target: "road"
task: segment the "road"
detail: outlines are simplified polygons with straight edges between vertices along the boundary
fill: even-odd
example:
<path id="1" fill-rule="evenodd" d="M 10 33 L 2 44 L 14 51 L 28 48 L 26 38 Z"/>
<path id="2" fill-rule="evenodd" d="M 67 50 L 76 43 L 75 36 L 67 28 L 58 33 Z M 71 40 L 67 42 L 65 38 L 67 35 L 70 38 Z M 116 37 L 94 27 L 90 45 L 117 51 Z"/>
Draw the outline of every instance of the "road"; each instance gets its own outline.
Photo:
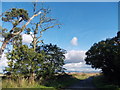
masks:
<path id="1" fill-rule="evenodd" d="M 84 80 L 81 80 L 79 81 L 67 88 L 64 90 L 96 90 L 98 89 L 94 86 L 93 81 L 93 77 L 90 77 Z"/>

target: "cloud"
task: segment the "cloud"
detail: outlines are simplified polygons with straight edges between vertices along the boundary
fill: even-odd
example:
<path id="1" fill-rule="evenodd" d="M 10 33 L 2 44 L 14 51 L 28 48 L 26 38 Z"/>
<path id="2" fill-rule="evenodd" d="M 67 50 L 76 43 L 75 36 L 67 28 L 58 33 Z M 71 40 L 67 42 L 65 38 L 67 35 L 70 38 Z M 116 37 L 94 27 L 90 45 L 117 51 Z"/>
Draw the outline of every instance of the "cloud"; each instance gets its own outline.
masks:
<path id="1" fill-rule="evenodd" d="M 98 72 L 101 70 L 99 69 L 96 70 L 92 68 L 91 67 L 90 65 L 86 65 L 85 62 L 85 60 L 84 60 L 86 56 L 86 54 L 85 56 L 86 51 L 76 50 L 70 50 L 72 51 L 68 51 L 66 55 L 65 53 L 66 60 L 65 58 L 65 65 L 63 67 L 67 69 L 66 71 L 69 72 Z"/>
<path id="2" fill-rule="evenodd" d="M 83 62 L 85 57 L 86 57 L 85 52 L 87 51 L 74 50 L 70 50 L 72 51 L 68 51 L 65 55 L 66 59 L 65 58 L 65 63 L 74 63 Z"/>
<path id="3" fill-rule="evenodd" d="M 24 43 L 31 43 L 33 40 L 34 39 L 30 36 L 32 35 L 24 34 L 22 36 L 23 41 L 22 39 L 23 44 Z"/>
<path id="4" fill-rule="evenodd" d="M 1 41 L 5 39 L 3 37 L 0 33 L 0 39 Z"/>
<path id="5" fill-rule="evenodd" d="M 99 69 L 96 70 L 92 68 L 91 67 L 90 65 L 86 65 L 85 62 L 81 62 L 77 63 L 68 63 L 64 65 L 64 68 L 68 69 L 65 71 L 70 72 L 99 72 L 101 70 Z"/>
<path id="6" fill-rule="evenodd" d="M 73 37 L 71 41 L 71 44 L 75 46 L 79 45 L 78 44 L 78 38 L 77 37 Z"/>
<path id="7" fill-rule="evenodd" d="M 8 61 L 5 54 L 3 52 L 2 58 L 0 60 L 0 72 L 3 72 L 3 69 L 8 65 L 7 62 Z"/>

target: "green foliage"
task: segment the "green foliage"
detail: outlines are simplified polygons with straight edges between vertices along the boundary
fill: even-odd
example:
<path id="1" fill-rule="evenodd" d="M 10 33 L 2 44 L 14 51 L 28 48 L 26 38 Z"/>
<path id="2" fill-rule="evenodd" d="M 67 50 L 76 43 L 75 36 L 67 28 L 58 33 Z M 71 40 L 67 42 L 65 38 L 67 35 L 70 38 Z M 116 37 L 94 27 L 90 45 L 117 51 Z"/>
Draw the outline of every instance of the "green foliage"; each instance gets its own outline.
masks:
<path id="1" fill-rule="evenodd" d="M 17 76 L 21 75 L 25 76 L 29 76 L 39 70 L 37 69 L 40 69 L 39 65 L 39 63 L 40 65 L 43 60 L 44 55 L 43 54 L 34 52 L 34 51 L 31 47 L 29 50 L 28 46 L 24 45 L 23 45 L 19 47 L 14 46 L 14 50 L 12 50 L 9 54 L 8 52 L 7 57 L 9 61 L 8 62 L 8 66 L 10 67 L 6 67 L 5 72 L 6 70 L 8 74 L 8 72 L 11 73 L 13 75 Z"/>
<path id="2" fill-rule="evenodd" d="M 104 74 L 105 75 L 111 79 L 111 76 L 112 75 L 116 77 L 112 77 L 113 78 L 119 79 L 120 81 L 119 75 L 120 77 L 120 66 L 119 68 L 120 64 L 120 38 L 118 37 L 113 37 L 115 38 L 108 39 L 104 41 L 100 41 L 100 42 L 94 44 L 86 53 L 87 56 L 85 60 L 87 62 L 85 63 L 93 66 L 91 67 L 98 69 L 96 68 L 101 69 L 102 69 L 102 70 Z"/>
<path id="3" fill-rule="evenodd" d="M 22 9 L 13 8 L 8 12 L 9 11 L 5 12 L 5 14 L 3 18 L 2 16 L 2 21 L 6 22 L 10 22 L 16 18 L 16 19 L 20 19 L 18 18 L 22 16 L 24 21 L 25 20 L 28 20 L 29 18 L 28 19 L 28 14 L 26 10 Z M 13 23 L 15 27 L 19 22 L 20 21 L 16 20 L 15 23 Z"/>
<path id="4" fill-rule="evenodd" d="M 36 50 L 38 53 L 45 52 L 45 55 L 43 63 L 41 64 L 41 68 L 40 72 L 38 72 L 40 76 L 42 76 L 44 78 L 49 78 L 53 76 L 55 74 L 60 72 L 64 72 L 64 68 L 63 68 L 65 56 L 63 55 L 67 52 L 65 50 L 58 47 L 56 46 L 58 45 L 54 45 L 50 44 L 49 45 L 45 45 L 39 46 Z"/>
<path id="5" fill-rule="evenodd" d="M 96 77 L 95 76 L 93 80 L 94 84 L 98 89 L 103 90 L 120 90 L 119 86 L 117 84 L 116 86 L 114 82 L 110 82 L 102 75 L 100 75 Z"/>
<path id="6" fill-rule="evenodd" d="M 43 84 L 48 87 L 53 87 L 57 89 L 64 88 L 69 86 L 73 84 L 78 81 L 80 80 L 76 78 L 71 75 L 65 74 L 59 74 L 55 76 L 50 79 L 46 82 Z"/>
<path id="7" fill-rule="evenodd" d="M 19 22 L 26 21 L 29 19 L 28 12 L 26 10 L 22 9 L 13 8 L 11 9 L 10 10 L 5 12 L 2 16 L 2 21 L 5 22 L 9 22 L 10 26 L 11 29 L 9 31 L 9 29 L 5 27 L 6 28 L 2 27 L 1 26 L 0 32 L 1 36 L 5 39 L 3 41 L 5 45 L 7 44 L 9 44 L 4 42 L 9 42 L 9 43 L 13 40 L 10 39 L 12 39 L 16 36 L 19 36 L 17 35 L 13 35 L 13 33 L 16 33 L 22 30 L 22 27 L 18 27 L 18 25 L 21 23 Z"/>
<path id="8" fill-rule="evenodd" d="M 38 21 L 32 22 L 31 21 L 33 18 L 39 15 L 38 12 L 34 12 L 34 14 L 29 20 L 28 13 L 26 10 L 22 9 L 13 8 L 8 11 L 5 12 L 2 16 L 2 21 L 4 22 L 8 22 L 12 24 L 12 29 L 10 30 L 5 29 L 7 28 L 0 28 L 2 29 L 0 33 L 4 38 L 2 46 L 2 49 L 0 53 L 4 52 L 4 50 L 6 46 L 6 44 L 11 44 L 13 47 L 11 51 L 7 53 L 8 64 L 8 68 L 7 66 L 4 71 L 5 71 L 8 76 L 9 77 L 13 80 L 17 80 L 17 78 L 19 78 L 18 80 L 22 78 L 26 79 L 32 83 L 37 79 L 38 79 L 42 82 L 43 79 L 44 81 L 50 78 L 59 72 L 63 72 L 64 70 L 64 68 L 63 68 L 65 56 L 64 57 L 65 52 L 66 51 L 60 48 L 55 45 L 49 44 L 51 45 L 45 45 L 39 46 L 38 44 L 43 42 L 43 40 L 40 40 L 42 36 L 42 33 L 47 30 L 54 27 L 55 26 L 60 24 L 56 24 L 56 19 L 53 19 L 48 16 L 48 13 L 51 11 L 42 7 L 43 8 L 39 9 L 39 13 L 40 11 L 43 13 L 41 13 L 39 18 Z M 22 44 L 22 39 L 21 32 L 22 32 L 31 36 L 33 40 L 28 46 Z M 21 21 L 27 21 L 27 24 L 22 25 L 22 27 L 18 27 Z M 30 28 L 25 26 L 26 25 L 28 24 L 29 23 L 31 24 Z M 34 11 L 36 11 L 36 7 L 34 5 Z M 43 50 L 40 49 L 43 48 Z"/>
<path id="9" fill-rule="evenodd" d="M 12 75 L 10 76 L 16 78 L 19 77 L 29 77 L 29 80 L 32 76 L 33 79 L 31 80 L 40 79 L 45 80 L 50 78 L 56 74 L 56 73 L 63 72 L 64 70 L 64 68 L 63 68 L 65 56 L 64 57 L 65 51 L 66 50 L 61 49 L 55 45 L 49 44 L 51 45 L 45 45 L 38 47 L 36 51 L 35 52 L 33 48 L 28 48 L 28 46 L 24 45 L 19 46 L 19 47 L 15 45 L 13 50 L 7 54 L 7 59 L 9 60 L 8 63 L 8 68 L 7 66 L 5 70 L 7 74 Z M 40 49 L 43 48 L 42 50 Z"/>

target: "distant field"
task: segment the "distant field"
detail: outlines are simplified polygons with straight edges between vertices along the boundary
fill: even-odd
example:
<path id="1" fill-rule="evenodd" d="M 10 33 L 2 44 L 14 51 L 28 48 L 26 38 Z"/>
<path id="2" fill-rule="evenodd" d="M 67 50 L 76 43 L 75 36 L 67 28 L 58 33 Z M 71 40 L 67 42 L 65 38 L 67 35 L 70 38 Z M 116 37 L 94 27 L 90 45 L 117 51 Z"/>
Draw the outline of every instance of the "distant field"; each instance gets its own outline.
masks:
<path id="1" fill-rule="evenodd" d="M 1 74 L 0 73 L 0 77 L 5 75 Z"/>
<path id="2" fill-rule="evenodd" d="M 93 75 L 91 76 L 96 75 L 101 73 L 84 73 L 80 72 L 82 73 L 76 72 L 71 72 L 66 74 L 71 74 L 69 75 L 74 74 L 80 75 L 83 74 Z"/>
<path id="3" fill-rule="evenodd" d="M 72 72 L 70 73 L 66 73 L 69 75 L 75 75 L 80 76 L 82 75 L 85 76 L 83 75 L 92 76 L 100 75 L 100 73 L 82 73 Z"/>
<path id="4" fill-rule="evenodd" d="M 96 76 L 101 74 L 99 73 L 83 73 L 71 72 L 72 73 L 67 73 L 68 75 L 72 75 L 74 77 L 78 79 L 83 80 L 92 76 Z"/>

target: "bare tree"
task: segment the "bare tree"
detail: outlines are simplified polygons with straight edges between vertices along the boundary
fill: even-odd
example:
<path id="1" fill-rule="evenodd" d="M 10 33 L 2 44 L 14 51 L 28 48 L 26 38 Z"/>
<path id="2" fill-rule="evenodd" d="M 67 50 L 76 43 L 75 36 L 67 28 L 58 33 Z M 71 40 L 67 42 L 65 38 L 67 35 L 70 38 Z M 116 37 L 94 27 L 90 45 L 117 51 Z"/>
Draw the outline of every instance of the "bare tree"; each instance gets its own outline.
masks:
<path id="1" fill-rule="evenodd" d="M 38 4 L 34 3 L 33 11 L 33 15 L 30 17 L 28 16 L 28 12 L 26 10 L 22 9 L 12 8 L 1 14 L 0 17 L 2 17 L 2 21 L 4 22 L 8 22 L 12 24 L 12 29 L 10 30 L 7 29 L 2 27 L 0 33 L 3 38 L 5 38 L 1 41 L 2 43 L 2 45 L 0 49 L 0 59 L 2 55 L 2 53 L 3 53 L 5 49 L 7 44 L 16 36 L 21 34 L 24 31 L 30 32 L 33 31 L 33 35 L 31 35 L 33 39 L 33 45 L 34 51 L 37 44 L 38 43 L 42 42 L 43 41 L 39 40 L 42 36 L 42 32 L 47 30 L 48 29 L 52 28 L 57 25 L 60 25 L 53 22 L 57 19 L 53 19 L 49 17 L 47 17 L 47 14 L 51 11 L 48 9 L 43 8 L 43 7 L 38 10 L 36 9 L 36 5 Z M 39 21 L 35 21 L 38 23 L 34 23 L 31 21 L 35 18 L 33 17 L 39 17 L 39 16 L 41 17 L 37 20 Z M 28 28 L 27 27 L 28 23 L 29 24 L 33 25 L 33 28 L 32 29 Z M 25 22 L 24 25 L 23 24 L 20 28 L 19 25 L 23 20 Z M 37 36 L 36 38 L 36 36 L 39 32 L 40 34 L 40 36 Z M 30 34 L 29 32 L 28 34 Z"/>

